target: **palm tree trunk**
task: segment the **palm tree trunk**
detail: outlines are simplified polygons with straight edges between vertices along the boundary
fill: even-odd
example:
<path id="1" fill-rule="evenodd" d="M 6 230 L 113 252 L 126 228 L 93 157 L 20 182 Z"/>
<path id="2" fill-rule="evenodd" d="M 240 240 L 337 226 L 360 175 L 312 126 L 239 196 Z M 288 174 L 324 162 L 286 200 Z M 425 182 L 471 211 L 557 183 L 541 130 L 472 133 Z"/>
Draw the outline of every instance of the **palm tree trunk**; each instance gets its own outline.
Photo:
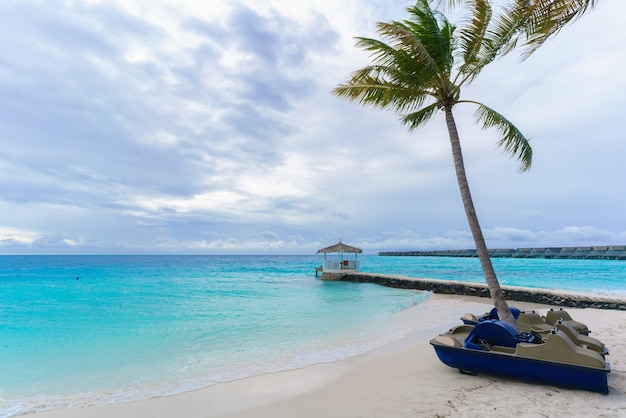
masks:
<path id="1" fill-rule="evenodd" d="M 465 170 L 459 136 L 456 126 L 451 107 L 445 106 L 446 121 L 448 129 L 458 184 L 470 229 L 472 233 L 481 265 L 491 297 L 500 319 L 512 325 L 519 333 L 520 329 L 508 306 L 493 267 L 473 203 Z"/>

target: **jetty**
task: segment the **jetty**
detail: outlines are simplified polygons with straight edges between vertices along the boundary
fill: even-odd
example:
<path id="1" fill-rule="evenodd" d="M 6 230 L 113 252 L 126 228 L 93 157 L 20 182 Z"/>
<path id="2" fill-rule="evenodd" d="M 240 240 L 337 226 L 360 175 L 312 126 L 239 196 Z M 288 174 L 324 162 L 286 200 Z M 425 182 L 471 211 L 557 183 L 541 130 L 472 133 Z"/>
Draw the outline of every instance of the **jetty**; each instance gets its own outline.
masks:
<path id="1" fill-rule="evenodd" d="M 619 245 L 617 246 L 596 246 L 574 247 L 548 247 L 526 248 L 509 249 L 505 248 L 501 249 L 488 249 L 490 258 L 533 258 L 556 259 L 588 259 L 611 260 L 626 260 L 626 245 Z M 399 251 L 379 252 L 378 256 L 424 256 L 447 257 L 478 257 L 476 249 L 467 249 L 465 250 L 444 250 L 422 251 Z"/>
<path id="2" fill-rule="evenodd" d="M 439 294 L 447 294 L 482 297 L 490 298 L 487 284 L 437 279 L 416 278 L 401 276 L 359 272 L 347 272 L 343 273 L 329 273 L 322 276 L 322 280 L 341 281 L 364 283 L 373 283 L 387 287 L 428 291 Z M 529 302 L 554 306 L 578 308 L 588 308 L 626 310 L 626 298 L 617 298 L 576 292 L 508 286 L 501 286 L 505 297 L 509 301 Z"/>

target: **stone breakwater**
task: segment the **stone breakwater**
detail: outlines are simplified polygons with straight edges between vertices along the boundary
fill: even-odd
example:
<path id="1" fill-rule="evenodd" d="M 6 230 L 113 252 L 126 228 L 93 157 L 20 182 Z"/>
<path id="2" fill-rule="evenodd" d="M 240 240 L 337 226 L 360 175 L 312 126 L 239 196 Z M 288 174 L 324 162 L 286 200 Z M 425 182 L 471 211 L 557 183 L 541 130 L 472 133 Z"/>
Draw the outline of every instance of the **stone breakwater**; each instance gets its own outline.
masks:
<path id="1" fill-rule="evenodd" d="M 357 272 L 349 272 L 347 273 L 323 273 L 321 279 L 326 280 L 344 281 L 366 283 L 373 283 L 384 286 L 396 288 L 429 291 L 439 294 L 449 294 L 482 297 L 490 298 L 486 284 L 472 283 L 457 281 L 430 279 Z M 583 293 L 507 286 L 501 286 L 507 301 L 529 302 L 561 307 L 626 310 L 626 298 L 614 298 Z"/>

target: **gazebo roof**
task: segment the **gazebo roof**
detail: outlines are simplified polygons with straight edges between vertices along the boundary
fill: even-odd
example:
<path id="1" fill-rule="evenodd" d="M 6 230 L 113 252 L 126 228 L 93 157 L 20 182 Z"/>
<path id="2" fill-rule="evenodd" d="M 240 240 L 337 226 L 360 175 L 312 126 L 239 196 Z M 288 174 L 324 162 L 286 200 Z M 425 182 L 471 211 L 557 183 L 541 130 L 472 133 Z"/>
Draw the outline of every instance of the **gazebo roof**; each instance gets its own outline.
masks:
<path id="1" fill-rule="evenodd" d="M 337 244 L 318 250 L 317 253 L 330 253 L 334 252 L 347 253 L 362 253 L 362 250 L 358 248 L 350 246 L 341 242 L 341 240 Z"/>

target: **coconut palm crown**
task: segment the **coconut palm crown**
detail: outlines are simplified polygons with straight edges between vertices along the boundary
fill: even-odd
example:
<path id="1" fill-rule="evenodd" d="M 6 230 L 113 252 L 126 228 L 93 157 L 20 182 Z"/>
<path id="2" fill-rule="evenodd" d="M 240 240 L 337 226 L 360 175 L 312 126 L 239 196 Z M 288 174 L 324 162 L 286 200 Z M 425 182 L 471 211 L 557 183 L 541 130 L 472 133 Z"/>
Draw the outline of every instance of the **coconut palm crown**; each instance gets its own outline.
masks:
<path id="1" fill-rule="evenodd" d="M 410 19 L 378 24 L 378 32 L 384 40 L 357 37 L 357 46 L 371 53 L 373 64 L 354 72 L 347 82 L 336 87 L 332 94 L 361 104 L 394 111 L 400 115 L 400 119 L 411 131 L 423 125 L 440 113 L 444 114 L 448 130 L 458 184 L 466 214 L 490 294 L 501 319 L 519 329 L 508 307 L 491 262 L 472 199 L 465 171 L 459 136 L 453 114 L 453 108 L 461 103 L 476 106 L 475 119 L 482 128 L 495 128 L 501 136 L 498 144 L 504 151 L 519 161 L 522 172 L 530 169 L 532 160 L 532 149 L 527 138 L 505 117 L 482 103 L 461 98 L 461 88 L 475 79 L 486 65 L 495 59 L 509 40 L 506 36 L 500 36 L 493 28 L 491 2 L 483 0 L 465 1 L 469 13 L 460 29 L 451 24 L 441 12 L 431 9 L 428 0 L 418 0 L 415 6 L 408 9 Z"/>
<path id="2" fill-rule="evenodd" d="M 536 51 L 545 41 L 553 37 L 565 26 L 581 17 L 597 5 L 597 0 L 507 0 L 506 5 L 499 16 L 496 31 L 500 35 L 509 39 L 504 52 L 510 52 L 520 45 L 524 50 L 522 56 L 526 58 Z M 454 7 L 464 4 L 467 0 L 431 0 L 430 3 L 445 7 Z"/>

